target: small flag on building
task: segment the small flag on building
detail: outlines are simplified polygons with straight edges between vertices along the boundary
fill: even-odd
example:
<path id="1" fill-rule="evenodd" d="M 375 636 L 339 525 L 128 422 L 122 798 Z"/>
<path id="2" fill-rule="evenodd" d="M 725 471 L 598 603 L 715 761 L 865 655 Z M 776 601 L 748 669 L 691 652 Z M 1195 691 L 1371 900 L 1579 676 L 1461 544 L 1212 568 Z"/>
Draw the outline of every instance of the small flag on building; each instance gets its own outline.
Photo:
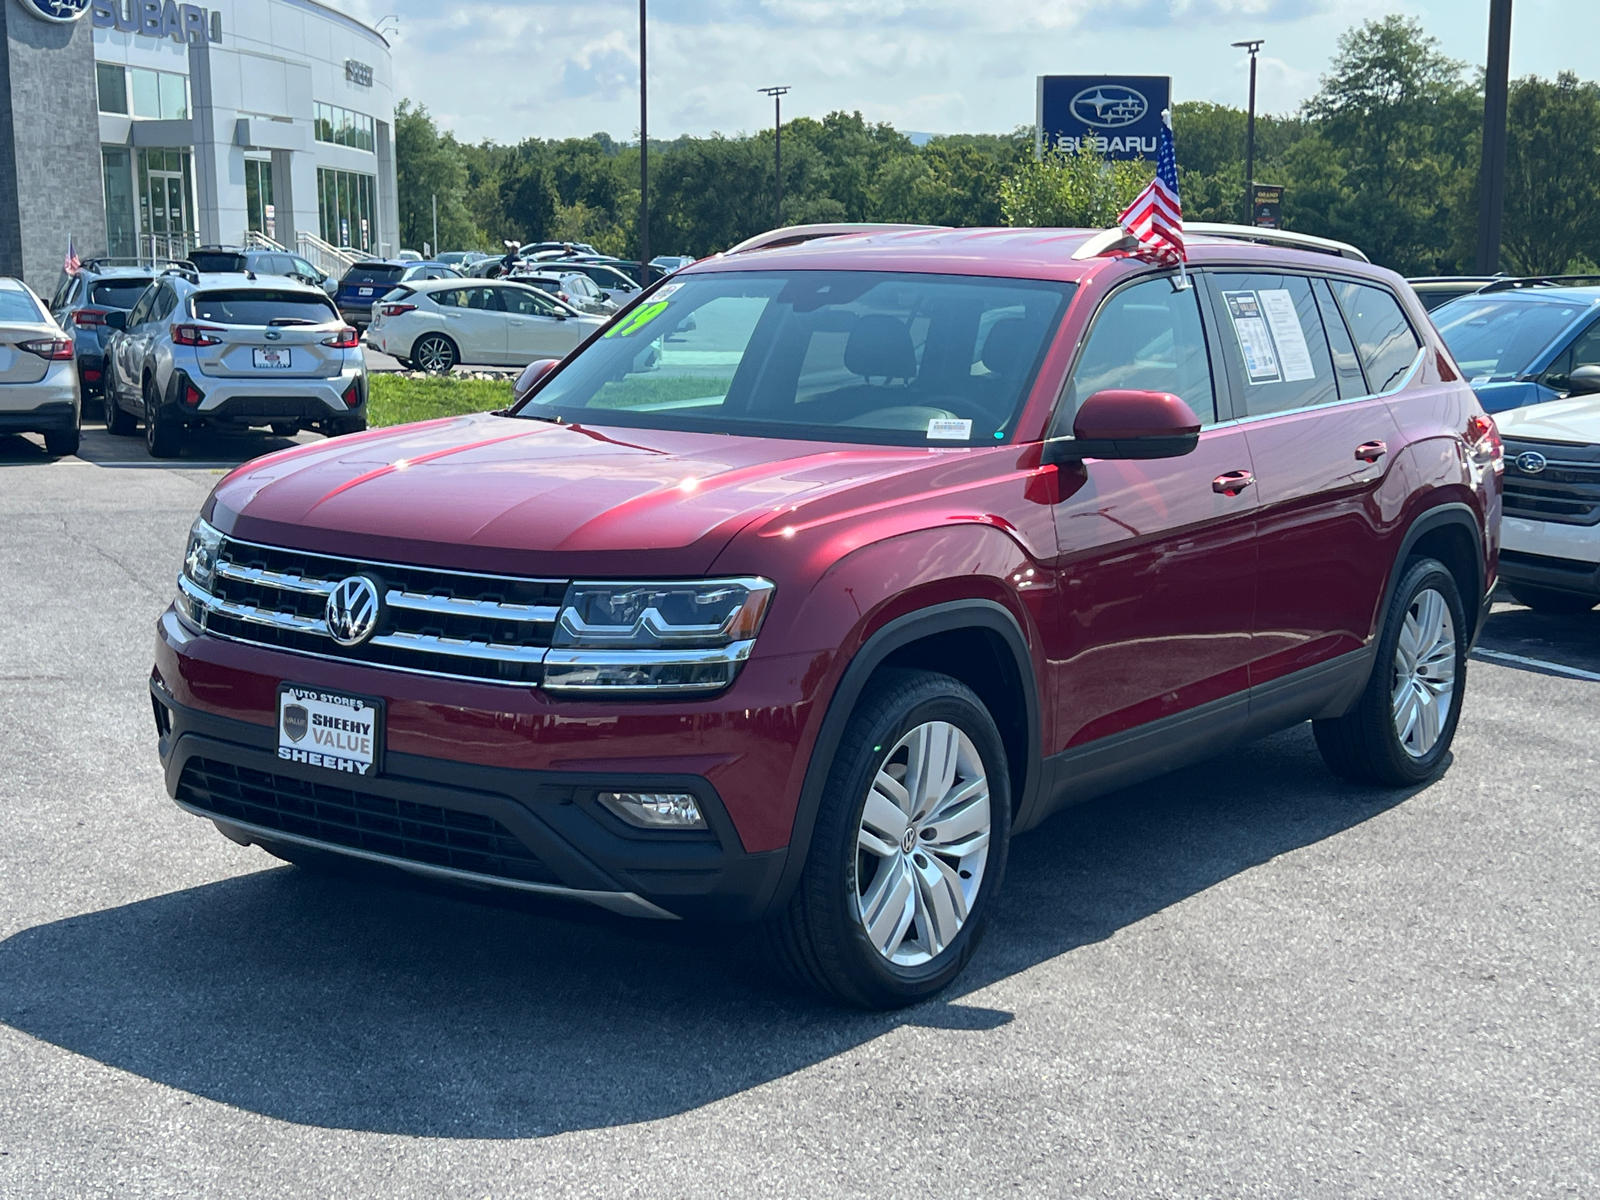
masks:
<path id="1" fill-rule="evenodd" d="M 1123 230 L 1141 243 L 1142 254 L 1158 261 L 1180 265 L 1186 261 L 1181 203 L 1172 132 L 1170 109 L 1163 112 L 1159 137 L 1156 176 L 1120 215 L 1119 223 Z"/>
<path id="2" fill-rule="evenodd" d="M 81 263 L 75 249 L 72 237 L 70 235 L 63 268 L 66 274 L 74 276 L 81 271 Z"/>

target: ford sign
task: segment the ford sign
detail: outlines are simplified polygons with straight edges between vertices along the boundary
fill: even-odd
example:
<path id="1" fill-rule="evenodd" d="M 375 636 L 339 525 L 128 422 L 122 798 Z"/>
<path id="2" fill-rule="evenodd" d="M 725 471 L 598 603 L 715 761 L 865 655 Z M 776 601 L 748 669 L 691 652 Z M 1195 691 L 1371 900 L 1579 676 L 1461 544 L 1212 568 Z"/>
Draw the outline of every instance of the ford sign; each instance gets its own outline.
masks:
<path id="1" fill-rule="evenodd" d="M 32 15 L 51 22 L 67 23 L 79 20 L 89 8 L 90 0 L 20 0 L 24 8 Z"/>
<path id="2" fill-rule="evenodd" d="M 1083 124 L 1097 128 L 1116 129 L 1136 123 L 1147 113 L 1149 106 L 1144 96 L 1131 88 L 1117 85 L 1098 84 L 1079 92 L 1070 101 L 1070 112 Z"/>

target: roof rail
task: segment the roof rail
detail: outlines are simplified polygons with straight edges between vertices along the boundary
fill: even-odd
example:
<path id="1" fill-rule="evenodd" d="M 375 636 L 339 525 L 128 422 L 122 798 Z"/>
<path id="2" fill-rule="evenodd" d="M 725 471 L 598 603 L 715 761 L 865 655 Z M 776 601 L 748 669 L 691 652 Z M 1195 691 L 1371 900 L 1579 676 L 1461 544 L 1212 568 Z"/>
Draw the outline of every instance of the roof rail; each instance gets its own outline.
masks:
<path id="1" fill-rule="evenodd" d="M 822 238 L 860 234 L 908 231 L 927 231 L 950 228 L 946 226 L 890 223 L 852 223 L 843 222 L 784 227 L 751 237 L 724 252 L 728 256 L 761 250 L 782 248 Z"/>
<path id="2" fill-rule="evenodd" d="M 1335 240 L 1287 231 L 1232 224 L 1201 222 L 1185 222 L 1184 232 L 1229 240 L 1235 240 L 1329 254 L 1362 262 L 1370 262 L 1369 258 L 1355 246 Z"/>
<path id="3" fill-rule="evenodd" d="M 1536 287 L 1585 286 L 1600 285 L 1600 274 L 1564 274 L 1558 275 L 1498 278 L 1488 283 L 1475 294 L 1482 294 Z"/>

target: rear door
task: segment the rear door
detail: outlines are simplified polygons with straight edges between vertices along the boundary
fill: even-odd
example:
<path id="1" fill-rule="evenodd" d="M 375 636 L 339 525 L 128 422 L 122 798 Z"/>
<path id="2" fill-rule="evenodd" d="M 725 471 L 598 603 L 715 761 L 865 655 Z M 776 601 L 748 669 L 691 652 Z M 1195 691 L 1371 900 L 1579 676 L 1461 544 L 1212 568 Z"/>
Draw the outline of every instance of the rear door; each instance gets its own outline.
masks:
<path id="1" fill-rule="evenodd" d="M 1057 746 L 1071 748 L 1209 706 L 1215 715 L 1202 736 L 1224 741 L 1244 726 L 1256 589 L 1255 488 L 1220 488 L 1214 481 L 1247 479 L 1252 464 L 1244 431 L 1227 420 L 1204 330 L 1206 315 L 1194 287 L 1176 291 L 1170 275 L 1127 284 L 1107 297 L 1095 317 L 1053 425 L 1053 437 L 1068 434 L 1078 405 L 1096 392 L 1114 387 L 1175 393 L 1190 405 L 1204 424 L 1197 449 L 1187 456 L 1156 461 L 1086 461 L 1081 468 L 1062 467 L 1055 515 L 1060 552 L 1061 638 L 1049 655 L 1057 694 Z"/>
<path id="2" fill-rule="evenodd" d="M 1419 346 L 1403 317 L 1383 355 L 1383 379 L 1369 382 L 1328 282 L 1295 273 L 1232 272 L 1220 269 L 1207 273 L 1229 381 L 1254 466 L 1259 507 L 1260 576 L 1251 681 L 1256 688 L 1363 648 L 1373 629 L 1376 608 L 1393 562 L 1383 488 L 1400 434 L 1386 403 L 1374 394 L 1393 386 L 1414 361 Z"/>
<path id="3" fill-rule="evenodd" d="M 507 316 L 501 305 L 499 288 L 487 285 L 431 290 L 429 294 L 443 316 L 444 332 L 456 343 L 463 362 L 485 364 L 501 364 L 508 361 Z"/>

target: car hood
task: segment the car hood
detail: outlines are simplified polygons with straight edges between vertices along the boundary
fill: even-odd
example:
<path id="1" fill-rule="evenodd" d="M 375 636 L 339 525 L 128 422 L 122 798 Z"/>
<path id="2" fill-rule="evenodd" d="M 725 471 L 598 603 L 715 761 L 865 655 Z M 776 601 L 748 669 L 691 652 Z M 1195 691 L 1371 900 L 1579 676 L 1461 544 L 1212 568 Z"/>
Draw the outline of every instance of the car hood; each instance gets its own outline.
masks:
<path id="1" fill-rule="evenodd" d="M 691 574 L 706 571 L 735 534 L 754 520 L 807 500 L 927 466 L 926 451 L 679 432 L 570 425 L 480 414 L 352 435 L 266 456 L 239 468 L 218 484 L 205 513 L 215 526 L 240 539 L 344 556 L 507 574 Z"/>
<path id="2" fill-rule="evenodd" d="M 1503 437 L 1532 440 L 1584 444 L 1600 444 L 1600 396 L 1589 395 L 1545 402 L 1502 412 L 1495 415 L 1495 421 Z"/>

